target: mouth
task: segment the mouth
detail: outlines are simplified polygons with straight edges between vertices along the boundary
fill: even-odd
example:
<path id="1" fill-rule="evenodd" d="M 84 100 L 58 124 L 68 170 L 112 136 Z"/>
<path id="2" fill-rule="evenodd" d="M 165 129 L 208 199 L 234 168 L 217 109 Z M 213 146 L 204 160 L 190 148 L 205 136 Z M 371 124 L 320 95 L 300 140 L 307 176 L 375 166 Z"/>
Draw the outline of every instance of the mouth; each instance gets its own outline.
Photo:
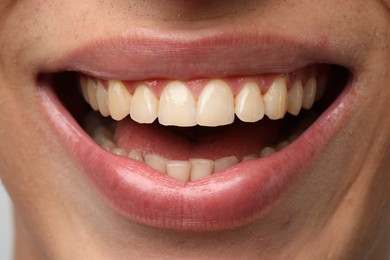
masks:
<path id="1" fill-rule="evenodd" d="M 47 110 L 59 133 L 66 142 L 69 151 L 82 166 L 83 170 L 108 203 L 123 215 L 137 222 L 155 227 L 182 230 L 216 230 L 237 228 L 249 223 L 263 214 L 281 199 L 307 171 L 337 130 L 340 115 L 338 109 L 351 84 L 351 73 L 347 68 L 334 64 L 313 63 L 281 72 L 269 71 L 246 75 L 223 75 L 219 77 L 171 78 L 155 77 L 129 79 L 109 77 L 76 68 L 40 73 L 39 83 L 44 91 Z"/>

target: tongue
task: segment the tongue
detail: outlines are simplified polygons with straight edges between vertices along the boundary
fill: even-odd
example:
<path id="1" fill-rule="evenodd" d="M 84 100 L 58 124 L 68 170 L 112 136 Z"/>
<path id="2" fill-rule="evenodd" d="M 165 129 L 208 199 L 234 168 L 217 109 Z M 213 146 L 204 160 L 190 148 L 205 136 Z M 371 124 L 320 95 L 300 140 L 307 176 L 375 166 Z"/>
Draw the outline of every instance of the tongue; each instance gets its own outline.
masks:
<path id="1" fill-rule="evenodd" d="M 282 126 L 282 121 L 272 121 L 265 118 L 257 123 L 243 123 L 239 121 L 229 126 L 217 127 L 199 127 L 201 126 L 187 128 L 171 127 L 162 126 L 157 123 L 151 124 L 139 124 L 128 118 L 118 122 L 115 132 L 115 138 L 118 146 L 128 151 L 137 150 L 145 154 L 157 154 L 163 156 L 168 159 L 183 160 L 187 160 L 193 158 L 203 158 L 215 160 L 227 156 L 235 156 L 240 159 L 247 155 L 253 154 L 257 154 L 265 147 L 274 144 L 278 139 L 278 133 Z"/>

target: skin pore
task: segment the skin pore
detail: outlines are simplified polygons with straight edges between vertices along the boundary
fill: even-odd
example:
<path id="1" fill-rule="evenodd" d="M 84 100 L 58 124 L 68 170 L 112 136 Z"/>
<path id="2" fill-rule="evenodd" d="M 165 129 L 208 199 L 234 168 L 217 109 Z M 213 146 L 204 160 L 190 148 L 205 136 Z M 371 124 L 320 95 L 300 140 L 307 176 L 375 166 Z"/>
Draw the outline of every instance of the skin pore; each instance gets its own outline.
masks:
<path id="1" fill-rule="evenodd" d="M 388 111 L 390 96 L 390 2 L 377 0 L 315 1 L 307 0 L 223 1 L 187 1 L 183 0 L 151 1 L 49 1 L 37 0 L 33 1 L 1 1 L 0 6 L 0 122 L 0 177 L 11 197 L 14 207 L 16 230 L 15 259 L 181 259 L 185 258 L 262 259 L 385 259 L 389 252 L 390 174 L 390 118 Z M 185 41 L 196 35 L 207 35 L 217 31 L 244 34 L 274 31 L 292 37 L 320 42 L 332 53 L 327 61 L 313 58 L 313 62 L 339 65 L 349 70 L 351 86 L 336 116 L 335 124 L 337 129 L 328 143 L 315 157 L 302 178 L 266 212 L 249 223 L 232 229 L 203 232 L 163 229 L 141 224 L 121 214 L 101 197 L 83 173 L 83 166 L 66 147 L 67 142 L 53 123 L 44 103 L 44 91 L 37 78 L 40 74 L 50 72 L 64 57 L 81 45 L 104 38 L 140 35 L 166 37 Z M 224 61 L 211 60 L 217 64 Z"/>

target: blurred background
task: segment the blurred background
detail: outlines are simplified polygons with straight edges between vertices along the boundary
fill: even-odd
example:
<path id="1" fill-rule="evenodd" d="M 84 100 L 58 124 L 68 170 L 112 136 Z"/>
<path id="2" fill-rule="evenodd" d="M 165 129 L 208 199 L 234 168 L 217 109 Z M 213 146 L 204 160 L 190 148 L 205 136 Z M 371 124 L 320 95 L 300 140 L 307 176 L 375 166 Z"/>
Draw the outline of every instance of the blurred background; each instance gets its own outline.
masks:
<path id="1" fill-rule="evenodd" d="M 11 211 L 11 203 L 9 198 L 0 180 L 0 260 L 11 260 L 12 252 L 13 235 L 13 231 Z"/>

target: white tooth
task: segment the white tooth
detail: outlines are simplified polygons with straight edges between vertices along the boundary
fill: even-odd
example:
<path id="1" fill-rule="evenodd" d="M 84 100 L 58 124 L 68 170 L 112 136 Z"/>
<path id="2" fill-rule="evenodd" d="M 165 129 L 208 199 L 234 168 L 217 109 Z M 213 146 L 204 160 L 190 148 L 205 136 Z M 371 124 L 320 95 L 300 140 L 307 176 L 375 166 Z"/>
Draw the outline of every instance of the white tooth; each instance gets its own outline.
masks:
<path id="1" fill-rule="evenodd" d="M 283 149 L 289 145 L 290 143 L 287 141 L 282 141 L 284 142 L 280 142 L 276 147 L 276 150 L 280 150 L 279 151 Z"/>
<path id="2" fill-rule="evenodd" d="M 269 156 L 275 153 L 277 151 L 274 148 L 270 147 L 266 147 L 260 152 L 259 157 L 262 158 L 268 156 Z"/>
<path id="3" fill-rule="evenodd" d="M 87 85 L 88 79 L 84 76 L 80 76 L 79 80 L 82 93 L 83 96 L 85 100 L 89 103 L 88 89 Z"/>
<path id="4" fill-rule="evenodd" d="M 227 83 L 221 80 L 211 80 L 205 87 L 200 95 L 198 100 L 197 113 L 197 124 L 204 126 L 217 126 L 231 124 L 234 120 L 234 98 L 231 90 Z"/>
<path id="5" fill-rule="evenodd" d="M 139 123 L 151 123 L 157 118 L 158 112 L 159 102 L 153 93 L 147 86 L 142 84 L 137 87 L 133 96 L 130 111 L 130 115 L 133 120 Z"/>
<path id="6" fill-rule="evenodd" d="M 87 85 L 88 99 L 89 103 L 94 110 L 96 111 L 98 110 L 97 95 L 97 86 L 96 81 L 89 78 L 87 80 Z"/>
<path id="7" fill-rule="evenodd" d="M 99 81 L 97 85 L 97 97 L 98 107 L 101 114 L 106 117 L 106 116 L 110 115 L 109 109 L 108 106 L 108 92 L 100 81 Z"/>
<path id="8" fill-rule="evenodd" d="M 237 164 L 238 164 L 238 160 L 237 157 L 233 156 L 228 156 L 230 157 L 226 157 L 215 160 L 214 165 L 214 173 L 217 172 L 224 170 Z"/>
<path id="9" fill-rule="evenodd" d="M 302 84 L 300 80 L 297 80 L 294 84 L 292 88 L 288 91 L 288 106 L 287 110 L 290 114 L 294 115 L 298 115 L 300 111 L 302 106 L 303 96 L 303 89 Z"/>
<path id="10" fill-rule="evenodd" d="M 268 90 L 263 96 L 264 101 L 265 105 L 265 113 L 269 118 L 274 120 L 283 118 L 287 110 L 288 99 L 287 88 L 287 81 L 285 77 L 280 77 L 276 79 Z"/>
<path id="11" fill-rule="evenodd" d="M 140 162 L 144 162 L 144 159 L 142 155 L 139 151 L 135 150 L 133 150 L 129 152 L 128 157 L 132 159 Z"/>
<path id="12" fill-rule="evenodd" d="M 119 121 L 128 115 L 131 102 L 131 98 L 132 98 L 130 94 L 127 90 L 125 86 L 121 81 L 111 80 L 107 83 L 109 84 L 108 91 L 108 107 L 112 118 Z"/>
<path id="13" fill-rule="evenodd" d="M 321 99 L 324 94 L 327 82 L 327 74 L 325 73 L 321 73 L 318 77 L 317 83 L 317 87 L 316 96 L 315 100 L 317 100 Z"/>
<path id="14" fill-rule="evenodd" d="M 186 127 L 196 125 L 196 107 L 195 100 L 192 94 L 188 88 L 183 82 L 177 81 L 173 81 L 168 84 L 164 89 L 160 97 L 158 117 L 160 124 L 165 125 L 173 125 Z"/>
<path id="15" fill-rule="evenodd" d="M 162 173 L 166 173 L 167 171 L 167 159 L 161 156 L 153 154 L 147 154 L 145 157 L 145 164 L 154 169 Z"/>
<path id="16" fill-rule="evenodd" d="M 316 88 L 317 83 L 315 78 L 311 78 L 305 85 L 304 87 L 303 102 L 302 107 L 306 109 L 310 109 L 313 105 L 315 100 L 316 92 Z"/>
<path id="17" fill-rule="evenodd" d="M 243 162 L 246 161 L 257 159 L 259 157 L 255 154 L 253 154 L 245 156 L 242 160 Z"/>
<path id="18" fill-rule="evenodd" d="M 208 176 L 212 174 L 214 162 L 212 160 L 200 159 L 192 159 L 190 160 L 191 164 L 191 175 L 190 177 L 191 181 L 196 181 L 203 178 Z"/>
<path id="19" fill-rule="evenodd" d="M 244 85 L 244 86 L 236 97 L 235 100 L 235 112 L 237 116 L 241 121 L 246 122 L 254 122 L 258 121 L 263 118 L 264 114 L 264 103 L 263 98 L 259 89 L 258 85 L 254 83 L 248 83 Z"/>
<path id="20" fill-rule="evenodd" d="M 176 179 L 184 182 L 188 182 L 190 179 L 190 173 L 191 165 L 189 161 L 184 161 L 170 160 L 172 161 L 168 161 L 166 165 L 167 169 L 167 174 L 172 177 Z"/>
<path id="21" fill-rule="evenodd" d="M 127 154 L 125 150 L 121 148 L 116 147 L 116 148 L 111 149 L 111 152 L 117 155 L 123 156 L 127 156 Z"/>

